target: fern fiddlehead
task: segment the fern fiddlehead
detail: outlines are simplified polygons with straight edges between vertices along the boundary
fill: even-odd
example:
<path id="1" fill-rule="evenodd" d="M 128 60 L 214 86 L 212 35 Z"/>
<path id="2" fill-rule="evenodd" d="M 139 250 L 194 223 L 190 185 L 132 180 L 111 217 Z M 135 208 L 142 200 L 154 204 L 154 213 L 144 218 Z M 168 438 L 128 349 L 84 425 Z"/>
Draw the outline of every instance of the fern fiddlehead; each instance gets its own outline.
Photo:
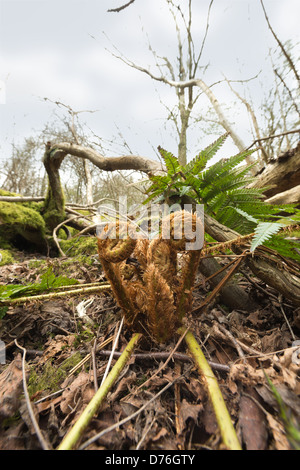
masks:
<path id="1" fill-rule="evenodd" d="M 99 257 L 106 275 L 111 285 L 119 306 L 123 309 L 127 325 L 138 330 L 148 331 L 158 342 L 164 342 L 171 337 L 181 324 L 185 313 L 191 306 L 191 293 L 200 257 L 201 249 L 186 252 L 188 244 L 194 241 L 199 227 L 203 230 L 200 219 L 194 214 L 184 211 L 179 211 L 163 218 L 162 231 L 159 237 L 151 241 L 143 239 L 131 239 L 129 226 L 119 224 L 117 228 L 110 225 L 106 227 L 104 232 L 98 240 Z M 131 256 L 139 261 L 139 270 L 135 276 L 135 269 L 126 263 Z M 177 252 L 183 252 L 183 267 L 181 271 L 177 265 Z M 116 238 L 112 240 L 107 237 L 113 234 L 114 229 Z"/>

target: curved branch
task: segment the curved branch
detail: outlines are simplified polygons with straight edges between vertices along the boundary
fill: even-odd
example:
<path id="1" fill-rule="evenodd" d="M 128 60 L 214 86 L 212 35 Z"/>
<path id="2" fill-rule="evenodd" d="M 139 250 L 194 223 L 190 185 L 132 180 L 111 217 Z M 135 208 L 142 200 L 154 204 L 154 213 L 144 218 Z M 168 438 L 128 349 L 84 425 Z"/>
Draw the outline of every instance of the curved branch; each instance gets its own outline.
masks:
<path id="1" fill-rule="evenodd" d="M 105 171 L 126 170 L 134 170 L 148 173 L 152 171 L 163 170 L 162 165 L 158 162 L 139 156 L 130 155 L 118 157 L 105 157 L 91 148 L 85 147 L 81 145 L 66 142 L 62 142 L 52 146 L 50 151 L 51 155 L 51 158 L 57 158 L 61 157 L 63 158 L 68 154 L 84 159 L 88 160 L 100 169 Z"/>

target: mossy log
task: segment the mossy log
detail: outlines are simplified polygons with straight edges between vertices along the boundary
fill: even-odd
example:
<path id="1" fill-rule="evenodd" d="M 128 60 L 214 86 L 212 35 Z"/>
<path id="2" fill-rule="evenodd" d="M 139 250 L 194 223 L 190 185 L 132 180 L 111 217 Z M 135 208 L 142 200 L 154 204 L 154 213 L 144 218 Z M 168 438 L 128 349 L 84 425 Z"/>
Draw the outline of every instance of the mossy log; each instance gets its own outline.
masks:
<path id="1" fill-rule="evenodd" d="M 19 203 L 13 203 L 0 201 L 0 246 L 4 249 L 9 249 L 12 245 L 16 245 L 21 248 L 28 245 L 28 243 L 37 246 L 40 250 L 46 247 L 45 229 L 46 231 L 45 222 L 43 218 L 36 208 L 31 207 L 32 203 L 25 204 Z M 0 190 L 1 195 L 9 195 L 13 196 L 13 194 L 2 190 Z"/>

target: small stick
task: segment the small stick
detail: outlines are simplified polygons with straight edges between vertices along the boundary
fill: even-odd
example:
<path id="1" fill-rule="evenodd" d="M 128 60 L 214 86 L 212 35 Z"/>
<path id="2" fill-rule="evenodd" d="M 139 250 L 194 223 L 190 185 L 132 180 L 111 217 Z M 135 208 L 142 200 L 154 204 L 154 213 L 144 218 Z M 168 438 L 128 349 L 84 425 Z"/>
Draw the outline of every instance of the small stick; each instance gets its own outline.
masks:
<path id="1" fill-rule="evenodd" d="M 23 386 L 24 394 L 30 418 L 34 427 L 36 433 L 39 441 L 44 451 L 45 450 L 50 450 L 46 441 L 45 440 L 39 427 L 32 407 L 27 387 L 26 379 L 25 364 L 26 353 L 26 349 L 18 344 L 17 340 L 15 338 L 15 342 L 16 346 L 22 349 L 23 353 L 22 364 Z"/>

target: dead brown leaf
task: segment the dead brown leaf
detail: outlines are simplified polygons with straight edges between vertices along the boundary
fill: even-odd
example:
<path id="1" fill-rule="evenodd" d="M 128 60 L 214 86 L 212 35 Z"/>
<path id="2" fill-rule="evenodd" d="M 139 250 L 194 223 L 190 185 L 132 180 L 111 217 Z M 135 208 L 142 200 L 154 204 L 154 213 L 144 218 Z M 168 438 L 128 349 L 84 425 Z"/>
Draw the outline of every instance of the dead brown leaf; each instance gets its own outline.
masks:
<path id="1" fill-rule="evenodd" d="M 16 357 L 9 365 L 0 375 L 0 421 L 6 418 L 13 416 L 15 412 L 19 409 L 21 396 L 23 392 L 22 364 L 21 354 L 18 354 Z"/>
<path id="2" fill-rule="evenodd" d="M 248 396 L 242 395 L 240 401 L 239 424 L 240 424 L 243 440 L 245 443 L 247 450 L 265 450 L 267 447 L 267 442 L 268 434 L 267 430 L 265 414 L 257 404 Z M 247 390 L 247 394 L 255 395 L 256 400 L 259 396 L 252 390 Z"/>
<path id="3" fill-rule="evenodd" d="M 187 424 L 188 420 L 192 420 L 195 423 L 197 423 L 199 414 L 203 409 L 203 405 L 201 404 L 192 404 L 190 403 L 185 399 L 184 398 L 180 404 L 179 413 L 180 429 L 183 430 L 185 429 Z"/>
<path id="4" fill-rule="evenodd" d="M 68 335 L 70 336 L 62 335 L 56 335 L 55 337 L 50 339 L 46 344 L 46 348 L 43 354 L 43 361 L 45 362 L 54 357 L 58 354 L 62 352 L 61 351 L 71 347 L 75 340 L 76 339 L 74 335 Z"/>
<path id="5" fill-rule="evenodd" d="M 90 380 L 90 376 L 87 372 L 82 371 L 63 392 L 61 401 L 60 408 L 63 413 L 67 415 L 72 412 L 78 409 L 79 400 L 82 403 L 80 404 L 89 403 L 94 394 L 94 387 Z"/>
<path id="6" fill-rule="evenodd" d="M 276 450 L 291 450 L 291 448 L 289 443 L 286 437 L 286 434 L 283 426 L 282 423 L 278 422 L 270 413 L 267 413 L 267 417 L 268 423 L 273 435 Z"/>

